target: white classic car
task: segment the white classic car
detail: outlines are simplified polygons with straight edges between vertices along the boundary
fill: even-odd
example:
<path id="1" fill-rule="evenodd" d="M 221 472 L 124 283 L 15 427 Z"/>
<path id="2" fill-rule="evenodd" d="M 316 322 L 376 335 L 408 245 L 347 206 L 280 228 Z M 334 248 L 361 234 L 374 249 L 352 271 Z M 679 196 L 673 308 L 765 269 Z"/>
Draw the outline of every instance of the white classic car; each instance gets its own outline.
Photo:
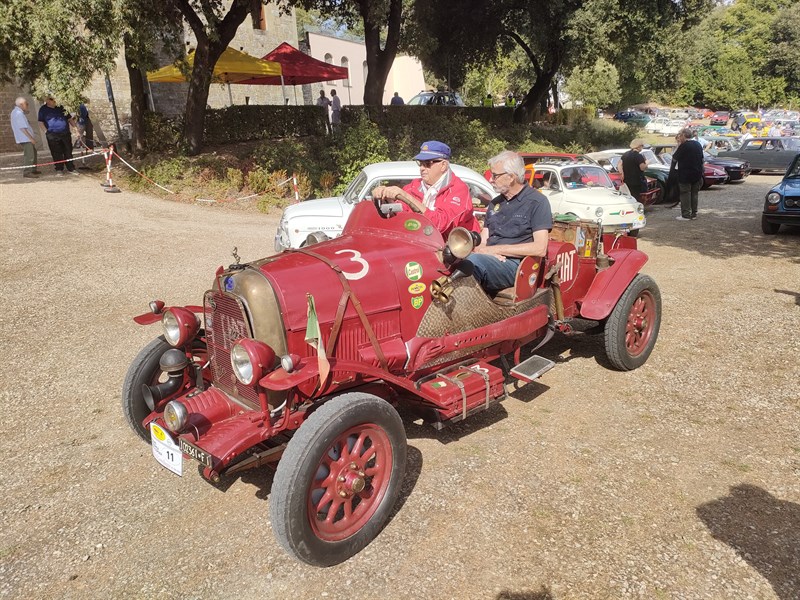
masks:
<path id="1" fill-rule="evenodd" d="M 670 119 L 667 117 L 656 117 L 644 126 L 645 131 L 649 133 L 661 133 L 665 127 L 670 123 Z"/>
<path id="2" fill-rule="evenodd" d="M 548 198 L 553 215 L 560 214 L 570 214 L 582 219 L 590 219 L 600 222 L 605 232 L 627 231 L 629 235 L 636 237 L 638 233 L 646 224 L 644 205 L 630 196 L 616 190 L 606 170 L 601 166 L 594 164 L 560 164 L 541 162 L 536 164 L 533 185 Z"/>
<path id="3" fill-rule="evenodd" d="M 279 252 L 289 248 L 298 248 L 323 239 L 334 238 L 340 235 L 349 216 L 356 204 L 371 196 L 372 190 L 377 186 L 394 185 L 402 187 L 420 176 L 419 166 L 413 161 L 398 161 L 371 164 L 364 168 L 348 186 L 342 196 L 308 200 L 289 206 L 284 210 L 275 238 L 275 250 Z M 486 206 L 491 199 L 497 195 L 488 181 L 475 171 L 459 165 L 451 164 L 453 172 L 468 185 L 475 209 L 480 209 Z"/>

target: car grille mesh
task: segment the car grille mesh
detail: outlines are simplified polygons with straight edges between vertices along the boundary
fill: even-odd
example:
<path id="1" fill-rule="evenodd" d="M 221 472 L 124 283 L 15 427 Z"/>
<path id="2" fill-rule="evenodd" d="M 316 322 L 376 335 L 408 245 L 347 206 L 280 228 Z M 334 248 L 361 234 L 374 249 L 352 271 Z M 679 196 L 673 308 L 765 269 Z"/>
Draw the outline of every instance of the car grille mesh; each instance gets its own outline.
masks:
<path id="1" fill-rule="evenodd" d="M 240 398 L 256 406 L 260 405 L 255 387 L 242 385 L 234 376 L 230 358 L 230 351 L 234 342 L 242 338 L 251 338 L 252 334 L 243 304 L 237 298 L 215 291 L 207 291 L 204 300 L 204 314 L 209 356 L 215 386 L 227 393 Z"/>

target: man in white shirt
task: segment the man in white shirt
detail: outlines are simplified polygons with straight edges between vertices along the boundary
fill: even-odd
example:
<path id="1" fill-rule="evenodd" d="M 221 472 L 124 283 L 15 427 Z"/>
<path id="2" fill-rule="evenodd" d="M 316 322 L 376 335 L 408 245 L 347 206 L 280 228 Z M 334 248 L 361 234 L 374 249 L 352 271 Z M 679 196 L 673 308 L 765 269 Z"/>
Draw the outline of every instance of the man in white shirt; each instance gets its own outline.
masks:
<path id="1" fill-rule="evenodd" d="M 332 128 L 334 133 L 338 131 L 340 127 L 341 119 L 341 101 L 336 92 L 336 90 L 331 90 L 331 120 Z"/>
<path id="2" fill-rule="evenodd" d="M 18 97 L 15 101 L 15 107 L 10 114 L 10 120 L 16 143 L 22 147 L 23 153 L 23 165 L 28 168 L 23 169 L 23 177 L 28 178 L 35 178 L 39 176 L 40 172 L 35 170 L 35 166 L 37 158 L 36 142 L 33 130 L 30 125 L 26 115 L 28 111 L 28 101 L 23 97 Z"/>

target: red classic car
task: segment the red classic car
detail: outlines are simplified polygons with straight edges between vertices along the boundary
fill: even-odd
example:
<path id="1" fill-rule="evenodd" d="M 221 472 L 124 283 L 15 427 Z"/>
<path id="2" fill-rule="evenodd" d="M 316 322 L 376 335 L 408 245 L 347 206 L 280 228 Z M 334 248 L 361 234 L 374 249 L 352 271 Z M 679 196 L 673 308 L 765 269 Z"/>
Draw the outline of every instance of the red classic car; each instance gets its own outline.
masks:
<path id="1" fill-rule="evenodd" d="M 156 461 L 181 476 L 184 458 L 198 462 L 203 477 L 212 482 L 264 465 L 277 466 L 270 492 L 270 524 L 281 546 L 297 559 L 316 566 L 334 565 L 357 553 L 376 537 L 390 516 L 402 486 L 407 453 L 404 426 L 395 406 L 403 406 L 438 429 L 487 409 L 506 398 L 507 376 L 531 382 L 554 365 L 540 355 L 522 359 L 523 345 L 535 350 L 557 331 L 570 331 L 573 318 L 596 321 L 603 333 L 606 363 L 625 372 L 645 363 L 656 343 L 661 317 L 661 295 L 654 280 L 638 272 L 648 259 L 631 237 L 602 234 L 594 221 L 555 222 L 546 257 L 521 261 L 514 286 L 493 296 L 487 295 L 470 273 L 468 257 L 475 244 L 474 235 L 457 227 L 446 241 L 423 215 L 402 212 L 399 204 L 357 203 L 340 237 L 252 262 L 217 268 L 202 304 L 165 307 L 164 301 L 151 301 L 151 311 L 135 318 L 138 324 L 161 322 L 164 331 L 141 351 L 129 368 L 122 390 L 123 413 L 134 432 L 150 444 Z M 202 539 L 203 519 L 197 519 L 198 535 Z"/>

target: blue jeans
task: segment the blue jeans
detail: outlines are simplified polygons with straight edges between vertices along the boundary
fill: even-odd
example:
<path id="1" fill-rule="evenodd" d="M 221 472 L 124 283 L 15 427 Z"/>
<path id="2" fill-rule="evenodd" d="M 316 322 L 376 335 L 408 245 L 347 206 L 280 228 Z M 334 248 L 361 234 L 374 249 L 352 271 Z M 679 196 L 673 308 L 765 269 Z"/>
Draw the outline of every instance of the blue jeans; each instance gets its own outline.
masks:
<path id="1" fill-rule="evenodd" d="M 472 254 L 465 260 L 472 263 L 474 266 L 473 276 L 487 292 L 496 292 L 514 286 L 517 269 L 521 260 L 520 258 L 507 258 L 503 262 L 493 255 L 479 254 Z"/>

